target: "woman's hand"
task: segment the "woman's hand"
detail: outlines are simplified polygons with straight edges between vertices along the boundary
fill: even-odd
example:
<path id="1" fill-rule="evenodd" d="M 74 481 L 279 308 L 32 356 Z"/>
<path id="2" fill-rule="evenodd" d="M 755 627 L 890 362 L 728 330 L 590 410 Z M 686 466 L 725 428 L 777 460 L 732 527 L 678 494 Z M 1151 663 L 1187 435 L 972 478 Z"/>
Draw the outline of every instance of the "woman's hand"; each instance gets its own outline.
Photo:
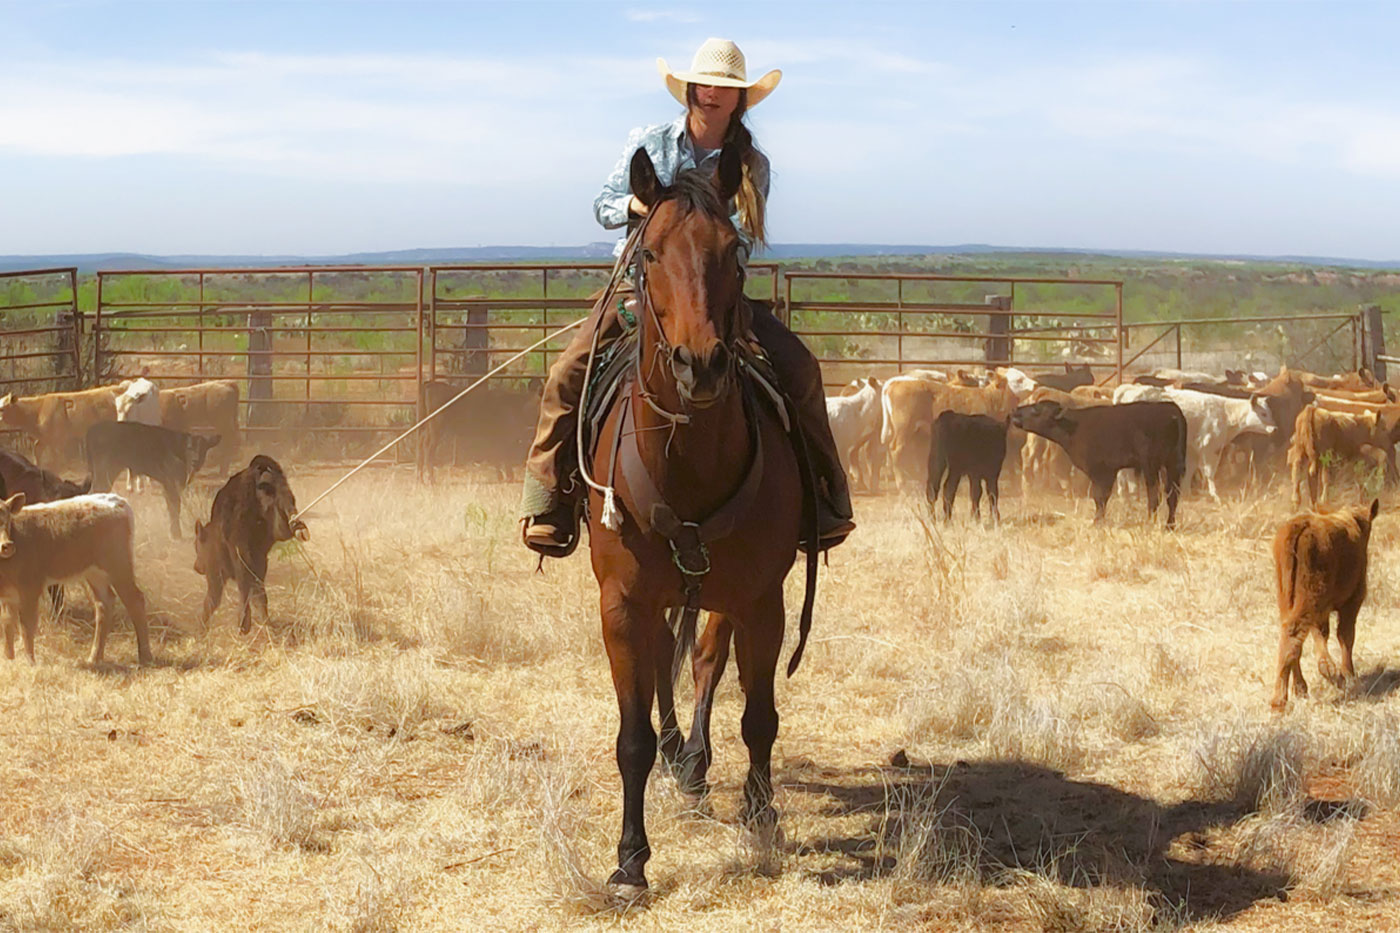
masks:
<path id="1" fill-rule="evenodd" d="M 648 213 L 649 209 L 647 205 L 639 200 L 635 195 L 631 195 L 628 207 L 629 213 L 636 216 L 644 216 Z"/>

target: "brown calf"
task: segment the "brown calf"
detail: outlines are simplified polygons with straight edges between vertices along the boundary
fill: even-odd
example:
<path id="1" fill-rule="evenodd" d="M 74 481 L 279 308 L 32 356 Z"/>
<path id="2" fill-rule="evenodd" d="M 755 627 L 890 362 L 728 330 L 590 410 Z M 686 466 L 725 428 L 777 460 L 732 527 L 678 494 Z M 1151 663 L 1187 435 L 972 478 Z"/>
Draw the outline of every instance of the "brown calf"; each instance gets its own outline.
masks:
<path id="1" fill-rule="evenodd" d="M 1056 490 L 1069 495 L 1076 495 L 1076 485 L 1080 495 L 1087 494 L 1088 478 L 1078 473 L 1081 481 L 1076 484 L 1076 473 L 1063 447 L 1041 435 L 1029 434 L 1020 451 L 1022 495 L 1027 496 L 1036 488 Z M 1095 386 L 1080 386 L 1068 392 L 1049 387 L 1036 388 L 1025 400 L 1025 405 L 1047 400 L 1056 401 L 1070 409 L 1112 404 L 1111 392 Z"/>
<path id="2" fill-rule="evenodd" d="M 91 478 L 79 483 L 64 479 L 31 463 L 20 455 L 7 451 L 0 451 L 0 491 L 8 490 L 7 495 L 19 492 L 25 493 L 27 503 L 33 504 L 67 498 L 88 493 L 91 489 Z"/>
<path id="3" fill-rule="evenodd" d="M 1308 695 L 1300 664 L 1304 636 L 1312 637 L 1319 674 L 1333 681 L 1354 676 L 1353 651 L 1356 618 L 1365 597 L 1369 536 L 1380 502 L 1374 499 L 1369 507 L 1363 506 L 1327 513 L 1304 513 L 1287 520 L 1274 536 L 1273 549 L 1281 630 L 1275 687 L 1270 706 L 1277 712 L 1286 707 L 1290 676 L 1296 696 Z M 1337 611 L 1337 637 L 1341 650 L 1340 676 L 1326 645 L 1331 612 Z"/>
<path id="4" fill-rule="evenodd" d="M 255 603 L 264 622 L 268 616 L 265 583 L 268 553 L 275 542 L 307 537 L 306 525 L 295 518 L 296 502 L 280 465 L 271 458 L 261 454 L 254 457 L 248 467 L 231 476 L 214 498 L 209 523 L 195 522 L 195 571 L 206 577 L 207 591 L 200 623 L 205 626 L 221 601 L 226 582 L 233 579 L 238 585 L 240 597 L 240 630 L 245 633 L 251 628 L 251 605 Z"/>
<path id="5" fill-rule="evenodd" d="M 33 662 L 40 595 L 47 583 L 82 578 L 89 588 L 95 609 L 95 630 L 89 663 L 100 663 L 109 628 L 113 589 L 120 596 L 135 629 L 140 663 L 151 662 L 145 611 L 145 599 L 135 580 L 132 547 L 134 516 L 126 500 L 111 494 L 87 495 L 26 507 L 24 494 L 16 494 L 0 502 L 0 609 L 5 613 L 5 657 L 13 659 L 16 614 L 21 628 L 25 652 Z"/>
<path id="6" fill-rule="evenodd" d="M 1385 424 L 1375 411 L 1352 414 L 1327 410 L 1312 404 L 1302 410 L 1295 421 L 1293 437 L 1288 450 L 1288 462 L 1291 472 L 1295 508 L 1301 505 L 1302 483 L 1306 480 L 1312 504 L 1315 508 L 1327 498 L 1330 473 L 1323 464 L 1323 457 L 1330 453 L 1339 461 L 1360 459 L 1382 468 L 1388 481 L 1395 473 L 1393 446 Z"/>

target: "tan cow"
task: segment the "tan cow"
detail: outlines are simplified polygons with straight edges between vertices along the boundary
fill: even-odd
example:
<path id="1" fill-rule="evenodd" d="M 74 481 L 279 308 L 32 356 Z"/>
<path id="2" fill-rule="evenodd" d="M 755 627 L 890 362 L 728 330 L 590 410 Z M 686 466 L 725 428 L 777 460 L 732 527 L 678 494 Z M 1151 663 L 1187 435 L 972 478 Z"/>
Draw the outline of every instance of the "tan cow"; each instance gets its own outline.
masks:
<path id="1" fill-rule="evenodd" d="M 21 431 L 35 440 L 35 461 L 39 466 L 56 470 L 70 461 L 81 461 L 79 444 L 89 428 L 98 423 L 117 420 L 116 398 L 130 383 L 72 392 L 58 392 L 35 396 L 17 397 L 13 393 L 0 396 L 0 424 Z"/>
<path id="2" fill-rule="evenodd" d="M 1317 506 L 1327 498 L 1329 479 L 1324 459 L 1330 453 L 1337 461 L 1363 460 L 1383 469 L 1388 480 L 1396 471 L 1390 432 L 1377 412 L 1371 411 L 1355 414 L 1336 412 L 1310 405 L 1302 410 L 1296 419 L 1287 457 L 1291 473 L 1295 508 L 1301 505 L 1303 480 L 1306 479 L 1313 506 Z"/>
<path id="3" fill-rule="evenodd" d="M 21 629 L 25 652 L 33 662 L 40 596 L 47 584 L 81 578 L 87 583 L 95 609 L 95 630 L 89 663 L 100 663 L 110 625 L 113 589 L 120 596 L 135 629 L 140 663 L 151 663 L 143 594 L 135 582 L 133 555 L 134 516 L 127 501 L 113 494 L 85 495 L 26 507 L 24 494 L 18 493 L 0 502 L 0 614 L 4 614 L 5 656 L 13 660 L 16 616 Z"/>
<path id="4" fill-rule="evenodd" d="M 945 410 L 962 414 L 983 414 L 1003 421 L 1017 405 L 1017 399 L 1002 373 L 993 373 L 984 387 L 965 387 L 942 384 L 922 379 L 890 378 L 882 391 L 882 421 L 881 440 L 887 447 L 896 478 L 902 489 L 922 489 L 926 475 L 932 421 Z"/>
<path id="5" fill-rule="evenodd" d="M 1319 375 L 1304 371 L 1297 372 L 1305 385 L 1313 389 L 1360 391 L 1377 388 L 1377 383 L 1371 371 L 1364 369 L 1330 377 Z"/>
<path id="6" fill-rule="evenodd" d="M 238 455 L 240 445 L 239 418 L 239 391 L 237 383 L 231 380 L 219 380 L 160 391 L 161 425 L 166 428 L 195 434 L 196 429 L 204 429 L 220 435 L 220 442 L 211 453 L 211 461 L 222 474 L 227 474 L 230 464 Z"/>
<path id="7" fill-rule="evenodd" d="M 1308 695 L 1300 661 L 1304 637 L 1312 638 L 1320 675 L 1334 681 L 1354 677 L 1353 652 L 1356 618 L 1365 597 L 1370 529 L 1380 507 L 1377 499 L 1369 505 L 1324 513 L 1303 513 L 1288 520 L 1278 529 L 1273 542 L 1278 605 L 1281 628 L 1275 687 L 1270 706 L 1280 712 L 1286 707 L 1290 677 L 1295 695 Z M 1327 646 L 1331 612 L 1337 611 L 1337 637 L 1341 650 L 1340 677 Z"/>
<path id="8" fill-rule="evenodd" d="M 1312 390 L 1317 398 L 1323 398 L 1380 404 L 1392 403 L 1398 400 L 1395 391 L 1392 387 L 1386 385 L 1379 388 L 1356 391 L 1337 389 L 1328 389 L 1316 388 Z"/>

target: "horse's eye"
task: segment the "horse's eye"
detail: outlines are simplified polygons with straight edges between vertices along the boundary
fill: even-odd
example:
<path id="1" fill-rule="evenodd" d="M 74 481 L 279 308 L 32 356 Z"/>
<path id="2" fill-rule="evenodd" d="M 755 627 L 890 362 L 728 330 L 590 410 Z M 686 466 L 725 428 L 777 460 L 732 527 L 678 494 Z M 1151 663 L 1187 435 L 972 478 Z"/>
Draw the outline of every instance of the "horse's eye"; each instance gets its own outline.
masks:
<path id="1" fill-rule="evenodd" d="M 656 255 L 651 249 L 643 247 L 641 251 L 644 261 L 649 262 L 656 262 Z"/>

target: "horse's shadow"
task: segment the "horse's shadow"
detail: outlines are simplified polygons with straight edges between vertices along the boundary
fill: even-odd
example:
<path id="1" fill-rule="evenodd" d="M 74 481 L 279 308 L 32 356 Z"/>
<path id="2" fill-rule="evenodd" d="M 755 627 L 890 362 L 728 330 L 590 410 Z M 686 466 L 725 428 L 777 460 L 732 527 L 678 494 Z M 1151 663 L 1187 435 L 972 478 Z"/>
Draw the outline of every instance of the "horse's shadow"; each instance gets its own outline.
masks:
<path id="1" fill-rule="evenodd" d="M 953 859 L 985 885 L 1007 885 L 1021 868 L 1074 887 L 1137 886 L 1146 890 L 1155 902 L 1192 920 L 1232 917 L 1258 902 L 1286 897 L 1287 875 L 1211 862 L 1203 830 L 1236 821 L 1250 810 L 1245 804 L 1189 800 L 1170 806 L 1100 783 L 1071 780 L 1047 768 L 1020 762 L 961 762 L 951 765 L 872 768 L 846 772 L 808 771 L 778 778 L 787 792 L 825 796 L 829 801 L 822 814 L 833 819 L 868 814 L 866 827 L 853 833 L 805 840 L 788 846 L 801 855 L 822 854 L 837 864 L 814 874 L 824 883 L 881 878 L 895 872 L 900 855 L 917 858 L 918 834 L 935 822 L 943 835 L 936 858 Z M 1314 819 L 1365 815 L 1354 809 L 1324 814 L 1322 802 Z"/>

